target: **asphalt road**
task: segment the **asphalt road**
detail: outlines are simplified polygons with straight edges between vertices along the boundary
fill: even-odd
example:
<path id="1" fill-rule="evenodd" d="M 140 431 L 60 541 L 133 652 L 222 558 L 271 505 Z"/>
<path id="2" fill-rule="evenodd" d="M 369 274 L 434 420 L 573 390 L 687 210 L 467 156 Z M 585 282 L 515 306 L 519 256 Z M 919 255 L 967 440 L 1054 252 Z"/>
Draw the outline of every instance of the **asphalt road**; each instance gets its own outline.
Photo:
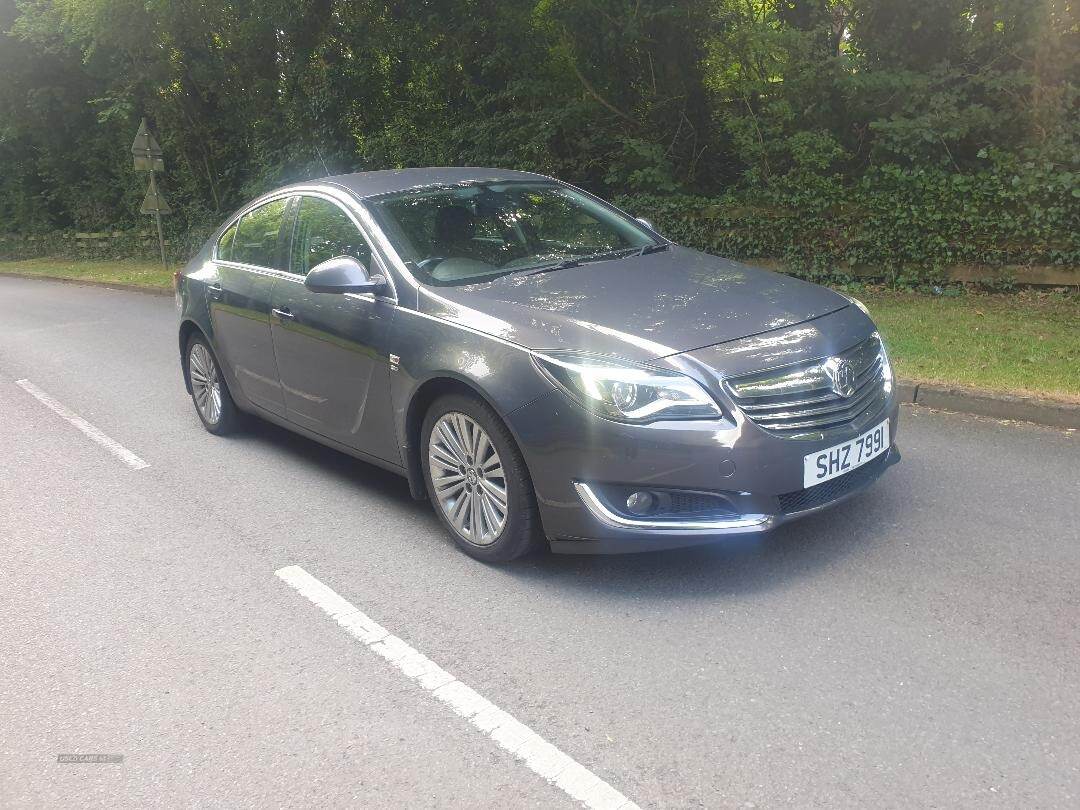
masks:
<path id="1" fill-rule="evenodd" d="M 486 567 L 457 552 L 426 505 L 411 501 L 404 481 L 262 423 L 226 440 L 203 431 L 180 381 L 171 298 L 0 277 L 0 806 L 140 806 L 574 807 L 576 803 L 346 632 L 274 574 L 285 565 L 303 569 L 644 808 L 708 807 L 1076 807 L 1080 791 L 1080 444 L 1075 433 L 905 409 L 899 436 L 905 460 L 861 498 L 765 537 L 684 551 L 622 557 L 537 557 L 504 567 Z M 25 379 L 150 465 L 134 470 L 15 383 Z M 59 753 L 122 753 L 120 764 L 57 763 Z"/>

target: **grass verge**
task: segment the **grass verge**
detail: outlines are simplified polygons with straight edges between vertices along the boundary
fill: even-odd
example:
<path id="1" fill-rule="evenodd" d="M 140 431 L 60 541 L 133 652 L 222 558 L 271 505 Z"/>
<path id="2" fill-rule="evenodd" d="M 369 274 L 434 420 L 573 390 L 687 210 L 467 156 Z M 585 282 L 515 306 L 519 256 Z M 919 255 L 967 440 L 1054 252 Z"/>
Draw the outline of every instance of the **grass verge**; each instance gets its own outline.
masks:
<path id="1" fill-rule="evenodd" d="M 105 283 L 124 284 L 152 288 L 170 289 L 172 285 L 171 271 L 165 272 L 159 262 L 132 260 L 70 260 L 55 258 L 0 261 L 0 274 L 9 273 Z"/>
<path id="2" fill-rule="evenodd" d="M 853 291 L 869 308 L 887 340 L 898 376 L 905 380 L 1047 396 L 1080 403 L 1080 296 L 1072 294 L 1033 292 L 928 296 L 866 287 Z M 172 277 L 153 261 L 82 261 L 58 259 L 34 259 L 17 261 L 0 261 L 0 272 L 168 289 Z"/>
<path id="3" fill-rule="evenodd" d="M 898 377 L 907 380 L 1052 397 L 1074 402 L 1080 401 L 1080 295 L 1029 291 L 1007 294 L 962 293 L 951 297 L 868 289 L 853 292 L 866 304 L 885 337 Z"/>

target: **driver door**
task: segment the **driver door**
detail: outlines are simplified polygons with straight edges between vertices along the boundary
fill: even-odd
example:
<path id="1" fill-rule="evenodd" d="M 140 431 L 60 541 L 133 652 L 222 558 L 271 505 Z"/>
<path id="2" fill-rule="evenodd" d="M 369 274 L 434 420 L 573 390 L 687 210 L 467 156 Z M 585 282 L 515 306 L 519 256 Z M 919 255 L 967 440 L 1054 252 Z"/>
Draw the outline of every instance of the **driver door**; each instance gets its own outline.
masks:
<path id="1" fill-rule="evenodd" d="M 272 291 L 271 332 L 286 411 L 286 418 L 302 427 L 378 458 L 400 463 L 391 414 L 389 387 L 388 338 L 395 311 L 395 301 L 382 295 L 322 293 L 308 291 L 303 282 L 308 271 L 321 262 L 342 255 L 354 256 L 372 272 L 386 275 L 353 217 L 337 202 L 322 196 L 300 196 L 291 233 L 288 273 L 277 280 Z"/>

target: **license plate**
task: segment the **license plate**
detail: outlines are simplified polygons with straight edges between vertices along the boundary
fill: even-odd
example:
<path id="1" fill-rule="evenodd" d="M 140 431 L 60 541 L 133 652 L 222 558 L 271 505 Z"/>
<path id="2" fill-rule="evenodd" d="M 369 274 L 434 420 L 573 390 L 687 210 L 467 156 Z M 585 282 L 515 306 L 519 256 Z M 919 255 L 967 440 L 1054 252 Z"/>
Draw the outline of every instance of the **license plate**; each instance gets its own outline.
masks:
<path id="1" fill-rule="evenodd" d="M 804 489 L 842 475 L 866 463 L 887 451 L 890 446 L 889 435 L 889 422 L 886 420 L 853 439 L 804 456 Z"/>

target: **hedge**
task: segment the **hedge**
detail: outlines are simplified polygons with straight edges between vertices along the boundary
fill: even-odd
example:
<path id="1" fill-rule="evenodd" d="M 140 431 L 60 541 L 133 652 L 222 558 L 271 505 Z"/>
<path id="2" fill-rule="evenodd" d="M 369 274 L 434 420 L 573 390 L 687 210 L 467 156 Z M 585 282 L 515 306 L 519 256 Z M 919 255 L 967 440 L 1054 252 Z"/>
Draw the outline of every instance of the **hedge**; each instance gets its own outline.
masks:
<path id="1" fill-rule="evenodd" d="M 946 268 L 953 265 L 1080 265 L 1080 193 L 1076 175 L 1052 165 L 1026 164 L 1011 172 L 1007 161 L 983 171 L 963 175 L 928 169 L 906 170 L 892 164 L 871 169 L 852 186 L 844 186 L 839 177 L 791 174 L 754 189 L 736 190 L 717 198 L 682 195 L 624 195 L 616 200 L 622 208 L 649 219 L 671 240 L 709 252 L 739 258 L 767 257 L 782 260 L 788 272 L 817 280 L 846 281 L 856 268 L 869 268 L 896 285 L 944 280 Z"/>

